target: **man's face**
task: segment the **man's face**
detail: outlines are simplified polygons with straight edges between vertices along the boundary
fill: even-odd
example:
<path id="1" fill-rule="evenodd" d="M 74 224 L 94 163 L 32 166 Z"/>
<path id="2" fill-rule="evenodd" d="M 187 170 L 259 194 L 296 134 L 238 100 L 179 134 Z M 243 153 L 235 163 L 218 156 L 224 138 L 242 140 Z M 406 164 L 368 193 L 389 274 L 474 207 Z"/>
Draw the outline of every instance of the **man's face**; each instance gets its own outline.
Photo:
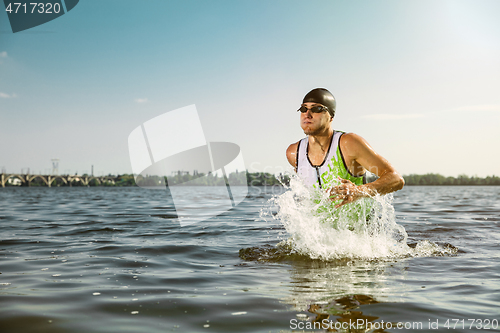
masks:
<path id="1" fill-rule="evenodd" d="M 309 103 L 304 103 L 300 106 L 305 106 L 308 110 L 300 115 L 300 123 L 301 127 L 306 135 L 315 135 L 320 134 L 326 131 L 330 128 L 331 123 L 333 119 L 329 113 L 325 111 L 320 113 L 313 113 L 310 109 L 315 106 L 321 106 L 322 104 L 307 102 Z"/>

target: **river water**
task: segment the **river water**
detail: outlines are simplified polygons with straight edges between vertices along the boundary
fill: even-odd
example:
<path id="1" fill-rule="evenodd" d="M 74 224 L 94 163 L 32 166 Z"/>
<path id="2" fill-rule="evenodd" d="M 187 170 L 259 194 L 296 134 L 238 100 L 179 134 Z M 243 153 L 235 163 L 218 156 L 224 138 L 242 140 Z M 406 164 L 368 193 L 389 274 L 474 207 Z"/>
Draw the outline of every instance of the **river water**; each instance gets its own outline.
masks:
<path id="1" fill-rule="evenodd" d="M 368 252 L 362 237 L 345 243 L 350 247 L 336 248 L 348 236 L 336 235 L 337 241 L 300 251 L 280 247 L 295 231 L 282 213 L 286 205 L 275 200 L 284 190 L 277 187 L 252 187 L 245 201 L 226 213 L 199 223 L 183 226 L 176 222 L 174 210 L 164 191 L 136 188 L 77 187 L 69 188 L 0 188 L 0 332 L 283 332 L 307 330 L 349 332 L 399 332 L 398 326 L 413 331 L 427 332 L 442 331 L 467 332 L 500 331 L 500 187 L 407 187 L 393 195 L 394 223 L 404 228 L 407 238 L 385 246 L 389 249 L 379 252 L 374 242 Z M 301 235 L 308 235 L 308 224 L 302 220 Z"/>

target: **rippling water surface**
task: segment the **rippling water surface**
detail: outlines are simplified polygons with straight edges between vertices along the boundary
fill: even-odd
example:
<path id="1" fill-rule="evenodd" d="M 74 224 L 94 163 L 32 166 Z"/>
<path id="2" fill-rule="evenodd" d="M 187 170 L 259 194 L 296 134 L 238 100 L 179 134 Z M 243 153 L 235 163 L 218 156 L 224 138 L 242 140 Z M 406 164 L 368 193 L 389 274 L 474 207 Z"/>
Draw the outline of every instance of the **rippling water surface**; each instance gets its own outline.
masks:
<path id="1" fill-rule="evenodd" d="M 276 332 L 306 329 L 316 322 L 340 323 L 358 321 L 415 324 L 418 331 L 451 330 L 455 332 L 499 331 L 500 311 L 500 187 L 407 187 L 394 195 L 395 221 L 407 231 L 409 248 L 427 247 L 430 251 L 396 257 L 354 258 L 350 256 L 321 260 L 276 245 L 289 236 L 279 218 L 261 218 L 263 210 L 276 217 L 279 210 L 267 201 L 279 192 L 279 188 L 251 188 L 247 199 L 232 210 L 203 222 L 181 227 L 176 221 L 175 212 L 164 191 L 135 188 L 4 188 L 0 189 L 0 332 Z M 402 331 L 383 327 L 376 332 L 393 332 Z M 365 328 L 360 328 L 337 332 L 366 332 Z"/>

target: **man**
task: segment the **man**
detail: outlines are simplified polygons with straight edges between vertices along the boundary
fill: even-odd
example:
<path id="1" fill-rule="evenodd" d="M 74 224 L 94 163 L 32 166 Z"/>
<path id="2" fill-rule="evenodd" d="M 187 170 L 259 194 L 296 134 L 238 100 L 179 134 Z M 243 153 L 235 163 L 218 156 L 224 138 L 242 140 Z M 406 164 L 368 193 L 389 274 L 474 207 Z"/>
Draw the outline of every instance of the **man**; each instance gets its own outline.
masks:
<path id="1" fill-rule="evenodd" d="M 333 130 L 332 123 L 336 109 L 336 102 L 334 97 L 327 89 L 317 88 L 309 92 L 304 98 L 300 110 L 300 125 L 307 137 L 289 146 L 286 152 L 288 161 L 306 184 L 329 191 L 332 201 L 338 201 L 336 208 L 355 201 L 363 197 L 369 197 L 379 194 L 386 194 L 402 189 L 405 183 L 401 176 L 387 160 L 375 152 L 371 146 L 361 137 L 353 133 L 345 133 Z M 365 184 L 365 174 L 367 170 L 375 174 L 379 177 L 376 181 Z"/>

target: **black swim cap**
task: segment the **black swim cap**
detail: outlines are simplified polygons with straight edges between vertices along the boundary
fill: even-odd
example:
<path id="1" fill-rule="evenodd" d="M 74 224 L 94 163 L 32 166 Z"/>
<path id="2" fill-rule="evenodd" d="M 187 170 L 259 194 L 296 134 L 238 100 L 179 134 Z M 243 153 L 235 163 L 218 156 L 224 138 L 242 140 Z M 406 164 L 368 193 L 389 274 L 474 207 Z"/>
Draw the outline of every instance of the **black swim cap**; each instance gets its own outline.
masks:
<path id="1" fill-rule="evenodd" d="M 303 99 L 303 103 L 309 103 L 307 102 L 317 103 L 321 104 L 327 107 L 331 116 L 334 117 L 336 109 L 336 102 L 334 97 L 327 89 L 323 88 L 317 88 L 310 91 Z"/>

